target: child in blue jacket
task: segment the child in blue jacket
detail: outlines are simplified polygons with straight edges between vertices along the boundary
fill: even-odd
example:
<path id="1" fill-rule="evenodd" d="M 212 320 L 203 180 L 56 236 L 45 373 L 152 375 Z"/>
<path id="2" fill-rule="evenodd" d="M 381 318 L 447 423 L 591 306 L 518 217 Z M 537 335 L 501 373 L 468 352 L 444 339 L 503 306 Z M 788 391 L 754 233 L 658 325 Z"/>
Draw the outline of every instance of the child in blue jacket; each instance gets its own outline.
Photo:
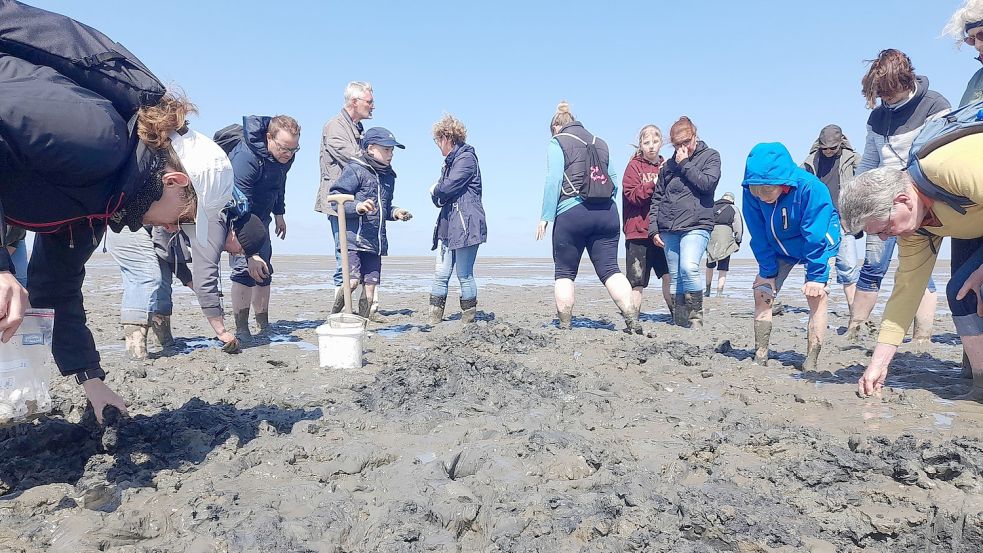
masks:
<path id="1" fill-rule="evenodd" d="M 355 196 L 355 202 L 345 203 L 346 232 L 351 284 L 353 291 L 360 283 L 364 286 L 358 307 L 361 317 L 369 317 L 370 298 L 374 297 L 375 288 L 381 281 L 381 257 L 388 254 L 388 241 L 386 231 L 386 221 L 408 221 L 413 217 L 408 210 L 393 205 L 393 199 L 396 175 L 391 166 L 394 147 L 406 148 L 395 140 L 391 132 L 381 126 L 366 130 L 361 141 L 362 155 L 351 160 L 331 189 L 332 194 L 350 194 Z M 335 303 L 332 313 L 339 312 L 344 305 L 343 300 Z"/>
<path id="2" fill-rule="evenodd" d="M 829 260 L 836 255 L 840 242 L 839 216 L 826 186 L 818 178 L 797 166 L 782 143 L 760 143 L 752 149 L 747 159 L 743 187 L 743 212 L 747 228 L 751 235 L 751 247 L 760 268 L 754 282 L 755 315 L 754 328 L 756 349 L 755 363 L 766 364 L 772 325 L 772 302 L 793 267 L 798 264 L 805 265 L 806 281 L 802 289 L 810 309 L 808 329 L 808 347 L 803 369 L 809 371 L 815 370 L 827 326 Z"/>

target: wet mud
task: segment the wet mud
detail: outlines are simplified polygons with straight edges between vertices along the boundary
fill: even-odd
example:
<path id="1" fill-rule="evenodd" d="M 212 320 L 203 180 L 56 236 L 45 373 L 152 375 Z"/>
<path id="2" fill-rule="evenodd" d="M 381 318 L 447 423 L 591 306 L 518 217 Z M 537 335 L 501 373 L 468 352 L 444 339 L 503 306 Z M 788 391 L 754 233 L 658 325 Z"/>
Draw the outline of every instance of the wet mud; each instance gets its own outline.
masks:
<path id="1" fill-rule="evenodd" d="M 386 322 L 372 326 L 366 340 L 366 365 L 358 371 L 318 370 L 314 329 L 323 316 L 310 307 L 331 301 L 323 289 L 273 296 L 271 333 L 250 340 L 236 357 L 207 344 L 189 296 L 177 297 L 189 307 L 174 319 L 178 346 L 145 362 L 127 362 L 118 350 L 105 348 L 109 382 L 130 401 L 129 418 L 107 413 L 112 424 L 99 429 L 75 385 L 60 379 L 54 388 L 55 412 L 43 420 L 0 431 L 0 551 L 255 551 L 314 552 L 520 551 L 827 552 L 850 551 L 983 552 L 983 405 L 951 400 L 969 388 L 958 367 L 961 353 L 942 312 L 928 354 L 902 349 L 883 397 L 862 399 L 853 394 L 868 354 L 839 335 L 847 318 L 835 312 L 816 370 L 802 371 L 807 336 L 797 297 L 785 296 L 786 314 L 775 318 L 769 361 L 755 365 L 750 297 L 708 299 L 705 328 L 699 332 L 667 326 L 663 304 L 644 311 L 645 336 L 622 333 L 620 316 L 601 286 L 579 286 L 572 330 L 558 330 L 548 286 L 483 288 L 477 324 L 464 326 L 456 319 L 426 326 L 426 295 L 381 291 Z M 89 302 L 98 343 L 116 344 L 114 296 L 108 292 Z M 310 267 L 300 261 L 278 263 L 278 277 L 301 288 L 307 281 L 289 279 Z M 398 265 L 410 277 L 425 276 L 431 263 Z M 111 267 L 95 266 L 89 272 L 105 282 L 117 278 Z"/>

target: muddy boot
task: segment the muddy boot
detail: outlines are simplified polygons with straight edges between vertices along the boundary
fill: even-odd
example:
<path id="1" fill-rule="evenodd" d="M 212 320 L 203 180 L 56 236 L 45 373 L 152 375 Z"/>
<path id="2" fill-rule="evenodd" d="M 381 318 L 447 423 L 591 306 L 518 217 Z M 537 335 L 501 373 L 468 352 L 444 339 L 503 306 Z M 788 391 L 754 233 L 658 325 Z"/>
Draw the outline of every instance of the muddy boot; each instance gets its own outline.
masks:
<path id="1" fill-rule="evenodd" d="M 570 330 L 572 327 L 572 307 L 558 312 L 558 328 L 562 330 Z"/>
<path id="2" fill-rule="evenodd" d="M 147 359 L 148 354 L 146 343 L 149 325 L 129 324 L 122 324 L 125 338 L 125 346 L 128 359 L 137 360 Z"/>
<path id="3" fill-rule="evenodd" d="M 154 334 L 162 348 L 167 348 L 174 345 L 174 340 L 171 329 L 170 316 L 162 315 L 153 315 L 151 319 L 151 326 Z"/>
<path id="4" fill-rule="evenodd" d="M 815 372 L 817 369 L 819 356 L 823 345 L 817 341 L 809 340 L 806 358 L 803 363 L 802 370 L 805 372 Z"/>
<path id="5" fill-rule="evenodd" d="M 983 369 L 977 369 L 973 368 L 973 381 L 971 390 L 966 394 L 953 398 L 959 400 L 968 400 L 983 403 Z"/>
<path id="6" fill-rule="evenodd" d="M 690 329 L 701 330 L 703 326 L 704 311 L 703 304 L 704 295 L 700 292 L 685 293 L 685 297 L 686 310 L 688 314 L 688 321 Z"/>
<path id="7" fill-rule="evenodd" d="M 235 312 L 234 315 L 236 328 L 235 333 L 236 338 L 243 342 L 247 341 L 252 337 L 248 327 L 250 310 L 247 308 Z"/>
<path id="8" fill-rule="evenodd" d="M 772 321 L 760 321 L 754 320 L 755 348 L 754 363 L 763 366 L 767 363 L 769 350 L 770 336 L 772 329 Z"/>
<path id="9" fill-rule="evenodd" d="M 357 309 L 357 314 L 362 317 L 368 319 L 371 303 L 369 299 L 363 296 L 359 298 Z"/>
<path id="10" fill-rule="evenodd" d="M 674 308 L 672 309 L 673 321 L 673 325 L 685 327 L 688 323 L 689 315 L 686 307 L 684 295 L 680 294 L 674 295 Z"/>
<path id="11" fill-rule="evenodd" d="M 772 316 L 779 316 L 784 314 L 784 305 L 779 298 L 774 298 L 772 305 Z"/>
<path id="12" fill-rule="evenodd" d="M 961 370 L 960 377 L 966 379 L 973 379 L 973 374 L 972 367 L 968 357 L 964 349 L 962 357 Z"/>
<path id="13" fill-rule="evenodd" d="M 710 297 L 711 295 L 711 284 L 708 283 L 704 291 L 704 296 L 706 297 Z"/>
<path id="14" fill-rule="evenodd" d="M 255 319 L 259 330 L 257 334 L 264 334 L 268 333 L 270 329 L 270 325 L 268 316 L 268 312 L 255 312 Z"/>
<path id="15" fill-rule="evenodd" d="M 445 308 L 446 300 L 446 296 L 440 296 L 430 295 L 427 322 L 431 326 L 436 325 L 442 322 Z"/>
<path id="16" fill-rule="evenodd" d="M 644 331 L 639 319 L 639 313 L 633 309 L 629 311 L 622 311 L 622 314 L 625 320 L 626 325 L 625 332 L 629 334 L 643 335 Z"/>
<path id="17" fill-rule="evenodd" d="M 334 299 L 332 307 L 331 314 L 335 314 L 340 313 L 344 310 L 345 305 L 344 288 L 342 287 L 336 287 L 335 292 Z"/>
<path id="18" fill-rule="evenodd" d="M 386 318 L 382 315 L 378 313 L 379 307 L 378 302 L 374 301 L 370 304 L 369 310 L 368 317 L 370 321 L 377 323 L 386 323 Z"/>
<path id="19" fill-rule="evenodd" d="M 467 300 L 461 299 L 460 303 L 462 311 L 461 321 L 465 324 L 473 323 L 475 321 L 476 313 L 477 298 Z"/>

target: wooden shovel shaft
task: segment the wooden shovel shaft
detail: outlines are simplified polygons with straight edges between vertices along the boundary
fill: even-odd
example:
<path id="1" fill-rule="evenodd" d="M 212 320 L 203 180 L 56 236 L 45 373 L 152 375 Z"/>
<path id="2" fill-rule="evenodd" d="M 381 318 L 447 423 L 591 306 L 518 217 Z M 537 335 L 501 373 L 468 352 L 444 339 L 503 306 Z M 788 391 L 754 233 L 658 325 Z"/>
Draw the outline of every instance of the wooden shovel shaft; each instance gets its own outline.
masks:
<path id="1" fill-rule="evenodd" d="M 353 313 L 352 296 L 352 292 L 350 278 L 350 272 L 349 259 L 347 247 L 347 235 L 346 220 L 344 204 L 348 202 L 355 202 L 354 196 L 349 194 L 332 194 L 325 198 L 327 202 L 336 204 L 336 211 L 338 215 L 339 235 L 339 250 L 343 276 L 343 289 L 345 304 L 345 309 L 347 313 Z"/>

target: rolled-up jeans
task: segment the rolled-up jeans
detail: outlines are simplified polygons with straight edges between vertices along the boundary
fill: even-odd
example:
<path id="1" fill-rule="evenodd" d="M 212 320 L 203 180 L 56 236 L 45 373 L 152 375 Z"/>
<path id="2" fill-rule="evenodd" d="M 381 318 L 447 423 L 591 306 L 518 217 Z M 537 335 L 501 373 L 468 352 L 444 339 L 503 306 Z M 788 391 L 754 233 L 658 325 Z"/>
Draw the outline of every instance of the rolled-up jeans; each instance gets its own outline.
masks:
<path id="1" fill-rule="evenodd" d="M 856 284 L 859 279 L 862 265 L 858 262 L 856 250 L 856 236 L 849 234 L 844 234 L 841 238 L 840 245 L 835 259 L 836 275 L 837 284 L 845 285 Z"/>
<path id="2" fill-rule="evenodd" d="M 15 276 L 19 283 L 25 288 L 27 287 L 28 259 L 26 240 L 20 240 L 10 246 L 15 248 L 14 252 L 10 255 L 11 261 L 14 267 Z"/>
<path id="3" fill-rule="evenodd" d="M 134 232 L 126 229 L 119 233 L 107 232 L 107 248 L 120 267 L 122 277 L 123 291 L 121 310 L 121 323 L 147 325 L 152 314 L 171 316 L 173 307 L 171 299 L 171 276 L 168 266 L 157 255 L 150 234 L 142 228 Z"/>
<path id="4" fill-rule="evenodd" d="M 431 292 L 432 296 L 444 297 L 448 296 L 448 286 L 450 278 L 456 266 L 456 272 L 460 284 L 462 300 L 471 300 L 477 297 L 477 286 L 473 271 L 479 245 L 468 246 L 452 250 L 447 249 L 443 241 L 440 241 L 436 253 L 435 276 Z"/>
<path id="5" fill-rule="evenodd" d="M 970 241 L 965 241 L 959 246 L 961 249 L 958 267 L 954 267 L 952 276 L 947 284 L 946 293 L 949 307 L 952 314 L 958 336 L 978 336 L 983 334 L 983 319 L 978 316 L 978 304 L 980 300 L 980 289 L 969 293 L 961 300 L 955 299 L 959 291 L 970 277 L 983 263 L 983 243 Z M 967 255 L 966 247 L 977 247 L 971 255 Z"/>
<path id="6" fill-rule="evenodd" d="M 878 292 L 884 277 L 889 269 L 897 241 L 897 237 L 891 237 L 886 240 L 881 240 L 877 235 L 867 234 L 865 258 L 857 284 L 857 291 Z M 936 290 L 934 279 L 930 278 L 927 289 L 934 294 Z"/>
<path id="7" fill-rule="evenodd" d="M 703 278 L 703 273 L 700 269 L 701 260 L 706 251 L 710 235 L 709 230 L 692 230 L 684 232 L 664 232 L 659 234 L 665 245 L 665 250 L 672 286 L 672 291 L 674 295 L 704 291 Z"/>

